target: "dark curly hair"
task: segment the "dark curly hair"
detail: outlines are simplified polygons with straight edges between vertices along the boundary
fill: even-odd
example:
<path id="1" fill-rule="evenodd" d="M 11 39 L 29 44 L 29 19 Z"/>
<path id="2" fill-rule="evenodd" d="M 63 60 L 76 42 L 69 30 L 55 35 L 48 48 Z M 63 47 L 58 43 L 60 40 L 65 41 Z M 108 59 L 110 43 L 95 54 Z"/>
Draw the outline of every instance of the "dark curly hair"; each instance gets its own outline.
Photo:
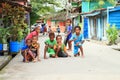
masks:
<path id="1" fill-rule="evenodd" d="M 55 36 L 54 32 L 50 32 L 49 35 L 49 37 L 54 36 L 55 38 Z"/>
<path id="2" fill-rule="evenodd" d="M 75 26 L 74 31 L 75 31 L 77 27 L 80 31 L 81 29 L 81 27 L 79 26 Z"/>

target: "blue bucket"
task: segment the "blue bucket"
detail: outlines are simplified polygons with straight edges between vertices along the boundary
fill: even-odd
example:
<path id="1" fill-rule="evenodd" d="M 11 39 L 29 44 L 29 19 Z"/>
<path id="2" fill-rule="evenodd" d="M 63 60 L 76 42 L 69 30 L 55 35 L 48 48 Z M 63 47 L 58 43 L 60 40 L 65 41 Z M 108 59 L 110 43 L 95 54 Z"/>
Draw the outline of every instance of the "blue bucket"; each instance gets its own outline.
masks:
<path id="1" fill-rule="evenodd" d="M 4 50 L 3 49 L 3 44 L 0 44 L 0 51 Z"/>
<path id="2" fill-rule="evenodd" d="M 22 40 L 20 43 L 21 47 L 20 45 L 21 50 L 23 48 L 25 44 L 25 40 Z"/>
<path id="3" fill-rule="evenodd" d="M 20 51 L 20 45 L 21 47 L 20 42 L 16 42 L 18 41 L 14 42 L 10 42 L 10 52 L 16 53 Z"/>

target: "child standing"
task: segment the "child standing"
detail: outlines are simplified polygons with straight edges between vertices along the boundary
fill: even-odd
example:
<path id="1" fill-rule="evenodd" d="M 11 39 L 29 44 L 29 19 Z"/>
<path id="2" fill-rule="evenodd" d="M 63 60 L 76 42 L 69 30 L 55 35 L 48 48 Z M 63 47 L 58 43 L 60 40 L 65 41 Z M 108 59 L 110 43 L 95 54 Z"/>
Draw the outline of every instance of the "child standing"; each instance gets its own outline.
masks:
<path id="1" fill-rule="evenodd" d="M 60 32 L 60 29 L 59 24 L 57 28 L 58 36 Z"/>
<path id="2" fill-rule="evenodd" d="M 62 43 L 62 36 L 61 35 L 57 35 L 56 39 L 57 41 L 57 43 L 54 47 L 54 48 L 56 52 L 56 57 L 66 57 L 70 56 L 67 52 L 65 44 Z"/>
<path id="3" fill-rule="evenodd" d="M 56 44 L 56 40 L 54 40 L 55 36 L 56 35 L 52 32 L 50 33 L 49 34 L 49 39 L 45 41 L 44 56 L 44 59 L 47 59 L 46 54 L 46 52 L 48 52 L 50 56 L 50 57 L 55 58 L 55 56 L 54 45 Z"/>
<path id="4" fill-rule="evenodd" d="M 80 34 L 81 30 L 80 26 L 76 26 L 74 29 L 75 30 L 75 34 L 73 34 L 70 40 L 71 41 L 69 42 L 74 41 L 74 56 L 77 57 L 75 56 L 80 56 L 80 55 L 79 48 L 81 52 L 81 56 L 84 57 L 83 49 L 82 44 L 84 43 L 84 39 L 82 34 L 81 33 Z"/>

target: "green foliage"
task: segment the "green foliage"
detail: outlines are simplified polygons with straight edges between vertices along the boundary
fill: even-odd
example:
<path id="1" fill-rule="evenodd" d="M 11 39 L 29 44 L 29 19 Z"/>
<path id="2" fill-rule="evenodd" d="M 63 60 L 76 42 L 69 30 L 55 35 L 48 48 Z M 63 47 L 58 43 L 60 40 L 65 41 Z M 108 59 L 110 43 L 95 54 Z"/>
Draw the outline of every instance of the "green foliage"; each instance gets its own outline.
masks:
<path id="1" fill-rule="evenodd" d="M 34 24 L 37 19 L 39 19 L 39 17 L 44 15 L 45 14 L 55 12 L 55 7 L 54 9 L 55 6 L 59 7 L 60 6 L 58 2 L 55 0 L 31 0 L 32 7 L 32 11 L 30 15 L 31 15 L 31 24 Z"/>
<path id="2" fill-rule="evenodd" d="M 4 16 L 3 20 L 5 20 L 4 23 L 5 21 L 4 25 L 6 25 L 6 27 L 11 27 L 9 28 L 10 30 L 10 37 L 12 41 L 20 41 L 25 37 L 23 36 L 27 33 L 24 33 L 24 30 L 28 28 L 27 24 L 25 22 L 25 9 L 21 7 L 18 6 L 14 7 L 6 3 L 5 4 L 3 8 L 3 12 Z M 9 23 L 10 22 L 9 26 L 7 23 Z"/>
<path id="3" fill-rule="evenodd" d="M 8 39 L 10 35 L 10 31 L 9 27 L 7 28 L 0 28 L 0 43 L 4 43 L 2 44 L 7 43 L 7 39 Z"/>
<path id="4" fill-rule="evenodd" d="M 111 28 L 109 24 L 108 23 L 108 27 L 106 31 L 107 33 L 107 37 L 109 41 L 109 44 L 115 44 L 115 42 L 118 36 L 118 32 L 115 25 L 111 25 L 113 26 Z"/>
<path id="5" fill-rule="evenodd" d="M 92 8 L 97 9 L 103 8 L 104 5 L 108 3 L 112 4 L 110 5 L 115 5 L 116 4 L 116 0 L 84 0 L 82 1 L 94 2 L 99 3 Z"/>

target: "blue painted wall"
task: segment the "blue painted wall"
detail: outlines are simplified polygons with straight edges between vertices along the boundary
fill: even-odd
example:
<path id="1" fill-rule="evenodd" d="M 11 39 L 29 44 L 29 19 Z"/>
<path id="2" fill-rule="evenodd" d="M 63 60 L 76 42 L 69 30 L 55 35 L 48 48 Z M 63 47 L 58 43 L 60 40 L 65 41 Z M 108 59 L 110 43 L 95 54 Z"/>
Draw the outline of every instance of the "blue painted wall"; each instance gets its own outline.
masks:
<path id="1" fill-rule="evenodd" d="M 119 9 L 114 8 L 113 10 L 109 12 L 109 16 L 107 17 L 109 17 L 109 21 L 108 21 L 110 25 L 111 25 L 115 24 L 118 30 L 119 29 L 120 31 L 120 6 Z"/>

